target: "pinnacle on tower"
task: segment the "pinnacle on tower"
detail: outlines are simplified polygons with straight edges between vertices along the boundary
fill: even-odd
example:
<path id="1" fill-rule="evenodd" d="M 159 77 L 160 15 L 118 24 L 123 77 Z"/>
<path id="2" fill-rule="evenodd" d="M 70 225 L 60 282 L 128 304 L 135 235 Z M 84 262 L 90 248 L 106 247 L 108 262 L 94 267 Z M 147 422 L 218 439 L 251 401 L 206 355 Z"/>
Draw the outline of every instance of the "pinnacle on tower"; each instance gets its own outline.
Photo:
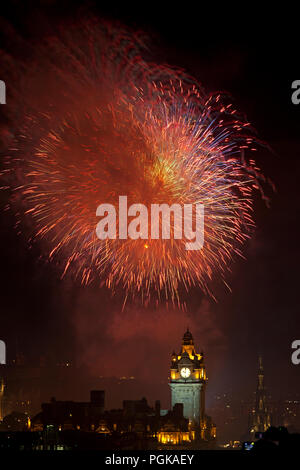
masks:
<path id="1" fill-rule="evenodd" d="M 193 337 L 190 331 L 189 332 L 189 328 L 186 329 L 188 330 L 184 333 L 183 337 L 182 344 L 186 345 L 191 344 L 193 344 Z"/>

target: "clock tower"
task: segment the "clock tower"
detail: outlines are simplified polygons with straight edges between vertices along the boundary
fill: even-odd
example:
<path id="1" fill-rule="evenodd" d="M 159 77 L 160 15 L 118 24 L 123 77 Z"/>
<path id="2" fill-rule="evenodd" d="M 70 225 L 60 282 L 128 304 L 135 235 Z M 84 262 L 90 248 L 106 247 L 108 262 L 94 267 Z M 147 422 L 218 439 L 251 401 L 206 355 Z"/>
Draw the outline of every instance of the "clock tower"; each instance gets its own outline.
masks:
<path id="1" fill-rule="evenodd" d="M 194 346 L 193 336 L 188 328 L 183 337 L 182 342 L 181 350 L 179 354 L 173 353 L 171 363 L 171 375 L 170 382 L 172 407 L 177 403 L 182 403 L 184 417 L 189 419 L 191 424 L 202 427 L 205 422 L 205 389 L 207 380 L 203 357 L 203 352 L 197 353 Z"/>

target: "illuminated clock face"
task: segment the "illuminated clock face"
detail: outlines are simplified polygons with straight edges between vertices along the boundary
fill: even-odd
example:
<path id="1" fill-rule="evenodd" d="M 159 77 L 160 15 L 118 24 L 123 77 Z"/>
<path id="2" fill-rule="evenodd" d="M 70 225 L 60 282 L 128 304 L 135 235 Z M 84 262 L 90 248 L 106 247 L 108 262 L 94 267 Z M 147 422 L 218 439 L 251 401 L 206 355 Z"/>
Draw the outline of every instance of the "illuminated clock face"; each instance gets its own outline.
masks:
<path id="1" fill-rule="evenodd" d="M 189 368 L 184 367 L 184 368 L 181 369 L 181 376 L 184 378 L 186 378 L 190 376 L 191 372 Z"/>

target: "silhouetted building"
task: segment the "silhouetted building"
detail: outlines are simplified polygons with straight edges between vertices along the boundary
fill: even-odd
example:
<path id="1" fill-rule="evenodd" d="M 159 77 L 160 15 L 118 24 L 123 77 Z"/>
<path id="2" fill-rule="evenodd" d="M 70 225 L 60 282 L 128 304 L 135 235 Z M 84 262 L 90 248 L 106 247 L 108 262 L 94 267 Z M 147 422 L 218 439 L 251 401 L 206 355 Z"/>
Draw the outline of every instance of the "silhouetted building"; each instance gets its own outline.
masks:
<path id="1" fill-rule="evenodd" d="M 32 430 L 37 431 L 44 430 L 47 426 L 51 425 L 60 431 L 62 430 L 73 429 L 88 431 L 94 431 L 98 424 L 101 416 L 104 412 L 104 391 L 92 391 L 90 402 L 58 401 L 54 398 L 52 398 L 51 402 L 42 404 L 42 410 L 32 421 Z"/>

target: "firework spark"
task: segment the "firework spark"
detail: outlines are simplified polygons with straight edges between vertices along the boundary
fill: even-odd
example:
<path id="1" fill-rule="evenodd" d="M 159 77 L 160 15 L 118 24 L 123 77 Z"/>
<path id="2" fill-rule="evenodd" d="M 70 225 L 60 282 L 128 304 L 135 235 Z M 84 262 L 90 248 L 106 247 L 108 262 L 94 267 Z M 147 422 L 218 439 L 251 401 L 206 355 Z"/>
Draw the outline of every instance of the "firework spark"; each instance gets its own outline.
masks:
<path id="1" fill-rule="evenodd" d="M 262 176 L 253 159 L 246 163 L 245 151 L 255 150 L 254 140 L 249 124 L 241 119 L 233 108 L 220 94 L 206 95 L 200 85 L 182 72 L 165 66 L 160 67 L 145 60 L 143 36 L 91 21 L 83 23 L 82 28 L 70 29 L 38 47 L 32 46 L 29 62 L 15 65 L 23 70 L 23 77 L 14 89 L 15 114 L 13 120 L 16 130 L 3 173 L 11 192 L 9 207 L 17 211 L 20 228 L 25 218 L 30 221 L 32 229 L 30 240 L 45 240 L 43 247 L 48 258 L 58 264 L 62 277 L 70 273 L 84 284 L 97 282 L 114 290 L 117 286 L 125 290 L 125 296 L 141 297 L 144 302 L 151 298 L 181 303 L 179 292 L 183 286 L 188 291 L 194 284 L 210 294 L 209 282 L 216 271 L 224 278 L 226 268 L 235 254 L 241 255 L 241 247 L 253 229 L 253 192 L 261 187 Z M 130 240 L 98 240 L 95 230 L 97 224 L 96 209 L 100 203 L 110 203 L 117 207 L 119 195 L 128 195 L 128 204 L 201 203 L 205 206 L 204 247 L 198 251 L 186 251 L 185 240 Z"/>

